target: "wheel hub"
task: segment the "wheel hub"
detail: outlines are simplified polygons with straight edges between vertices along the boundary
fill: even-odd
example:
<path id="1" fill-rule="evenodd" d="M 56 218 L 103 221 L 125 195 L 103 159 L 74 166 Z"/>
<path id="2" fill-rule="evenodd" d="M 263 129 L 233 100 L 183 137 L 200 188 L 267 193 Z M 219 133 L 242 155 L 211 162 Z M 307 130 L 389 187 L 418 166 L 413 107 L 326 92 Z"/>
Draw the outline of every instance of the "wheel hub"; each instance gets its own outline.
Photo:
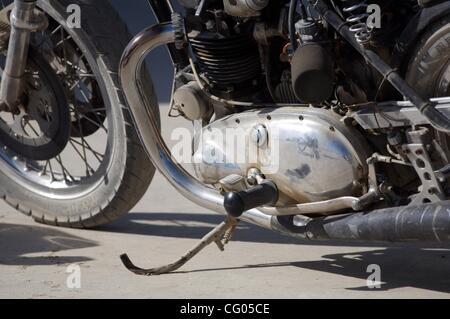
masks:
<path id="1" fill-rule="evenodd" d="M 24 94 L 22 102 L 19 108 L 20 112 L 17 114 L 6 114 L 0 118 L 0 141 L 7 148 L 21 156 L 31 160 L 41 161 L 48 160 L 57 156 L 63 151 L 69 141 L 71 128 L 71 121 L 70 112 L 63 88 L 56 74 L 44 58 L 37 53 L 35 49 L 31 49 L 24 81 Z"/>

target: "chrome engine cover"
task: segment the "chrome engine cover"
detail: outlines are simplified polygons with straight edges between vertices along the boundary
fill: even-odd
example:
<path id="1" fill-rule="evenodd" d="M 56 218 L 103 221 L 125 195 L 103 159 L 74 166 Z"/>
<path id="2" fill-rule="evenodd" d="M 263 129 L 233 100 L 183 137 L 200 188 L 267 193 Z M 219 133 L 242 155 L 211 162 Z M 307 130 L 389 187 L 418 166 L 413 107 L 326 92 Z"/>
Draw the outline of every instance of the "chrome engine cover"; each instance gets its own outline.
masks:
<path id="1" fill-rule="evenodd" d="M 367 189 L 367 179 L 368 171 L 366 160 L 371 154 L 358 131 L 345 125 L 334 112 L 322 109 L 295 107 L 282 107 L 271 109 L 260 109 L 232 115 L 219 120 L 203 128 L 202 133 L 196 137 L 196 150 L 193 161 L 197 177 L 204 183 L 217 186 L 220 180 L 230 175 L 235 174 L 246 177 L 250 169 L 257 168 L 269 179 L 275 182 L 281 194 L 284 198 L 297 203 L 306 203 L 327 200 L 345 196 L 361 196 Z"/>

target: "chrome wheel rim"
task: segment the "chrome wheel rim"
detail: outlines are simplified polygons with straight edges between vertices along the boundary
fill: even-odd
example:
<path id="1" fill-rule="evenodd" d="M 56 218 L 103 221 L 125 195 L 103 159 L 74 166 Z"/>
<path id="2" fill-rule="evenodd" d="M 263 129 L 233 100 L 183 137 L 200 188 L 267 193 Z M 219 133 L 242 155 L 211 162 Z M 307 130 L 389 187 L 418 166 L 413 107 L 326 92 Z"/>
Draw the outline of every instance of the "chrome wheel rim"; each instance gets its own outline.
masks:
<path id="1" fill-rule="evenodd" d="M 82 196 L 94 189 L 103 182 L 111 164 L 112 154 L 112 128 L 112 110 L 104 84 L 96 80 L 102 78 L 101 71 L 95 62 L 95 58 L 84 48 L 80 40 L 75 38 L 72 31 L 57 22 L 57 17 L 48 17 L 51 21 L 49 29 L 37 35 L 35 41 L 43 41 L 37 43 L 37 48 L 47 55 L 49 63 L 59 74 L 61 82 L 65 85 L 66 96 L 69 101 L 69 106 L 72 118 L 72 132 L 78 127 L 78 134 L 71 136 L 67 145 L 61 154 L 47 161 L 32 161 L 20 156 L 0 143 L 0 158 L 3 162 L 2 166 L 6 168 L 8 174 L 19 177 L 18 181 L 37 192 L 52 198 L 62 198 L 66 199 Z M 87 136 L 83 133 L 83 127 L 89 125 L 98 127 L 95 133 Z M 51 43 L 54 47 L 53 58 L 46 51 Z M 89 109 L 89 105 L 93 100 L 95 94 L 96 106 Z M 99 94 L 101 99 L 101 107 L 98 107 Z"/>

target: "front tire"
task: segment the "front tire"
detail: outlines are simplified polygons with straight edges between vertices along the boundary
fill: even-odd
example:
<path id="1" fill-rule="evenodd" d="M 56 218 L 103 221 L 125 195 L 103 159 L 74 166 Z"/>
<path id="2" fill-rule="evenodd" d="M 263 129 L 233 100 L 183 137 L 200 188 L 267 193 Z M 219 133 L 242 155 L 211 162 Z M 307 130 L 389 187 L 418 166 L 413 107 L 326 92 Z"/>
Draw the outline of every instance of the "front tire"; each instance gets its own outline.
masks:
<path id="1" fill-rule="evenodd" d="M 107 127 L 105 145 L 106 152 L 98 169 L 76 183 L 63 183 L 56 188 L 54 183 L 42 183 L 27 176 L 28 171 L 22 171 L 12 164 L 10 157 L 0 153 L 0 196 L 9 204 L 21 212 L 33 217 L 37 222 L 59 226 L 81 228 L 89 228 L 112 222 L 127 213 L 144 195 L 155 173 L 155 169 L 145 154 L 135 130 L 118 81 L 117 70 L 122 52 L 131 38 L 126 26 L 107 0 L 40 0 L 37 5 L 54 21 L 60 24 L 69 37 L 79 48 L 95 76 L 104 104 Z M 72 4 L 80 5 L 82 14 L 82 29 L 66 28 L 66 7 Z M 151 80 L 146 82 L 149 98 L 154 100 L 152 105 L 156 105 L 155 97 Z"/>

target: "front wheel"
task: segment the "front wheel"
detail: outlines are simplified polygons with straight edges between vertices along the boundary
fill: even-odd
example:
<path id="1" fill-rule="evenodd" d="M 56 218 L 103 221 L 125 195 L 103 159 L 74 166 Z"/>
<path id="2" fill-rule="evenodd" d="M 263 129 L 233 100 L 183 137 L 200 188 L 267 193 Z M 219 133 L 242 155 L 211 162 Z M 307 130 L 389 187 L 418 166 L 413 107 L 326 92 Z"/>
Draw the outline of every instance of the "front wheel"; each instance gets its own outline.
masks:
<path id="1" fill-rule="evenodd" d="M 145 193 L 153 177 L 155 171 L 144 151 L 134 128 L 118 82 L 117 70 L 122 52 L 131 37 L 125 25 L 107 0 L 38 0 L 38 7 L 46 13 L 50 22 L 47 30 L 33 35 L 26 75 L 25 99 L 19 115 L 0 111 L 0 196 L 13 207 L 42 223 L 54 225 L 81 228 L 95 227 L 112 221 L 127 213 Z M 75 3 L 81 7 L 82 17 L 82 29 L 67 28 L 66 7 Z M 153 88 L 149 78 L 146 84 L 149 97 L 154 99 Z M 0 59 L 4 59 L 6 47 Z"/>

